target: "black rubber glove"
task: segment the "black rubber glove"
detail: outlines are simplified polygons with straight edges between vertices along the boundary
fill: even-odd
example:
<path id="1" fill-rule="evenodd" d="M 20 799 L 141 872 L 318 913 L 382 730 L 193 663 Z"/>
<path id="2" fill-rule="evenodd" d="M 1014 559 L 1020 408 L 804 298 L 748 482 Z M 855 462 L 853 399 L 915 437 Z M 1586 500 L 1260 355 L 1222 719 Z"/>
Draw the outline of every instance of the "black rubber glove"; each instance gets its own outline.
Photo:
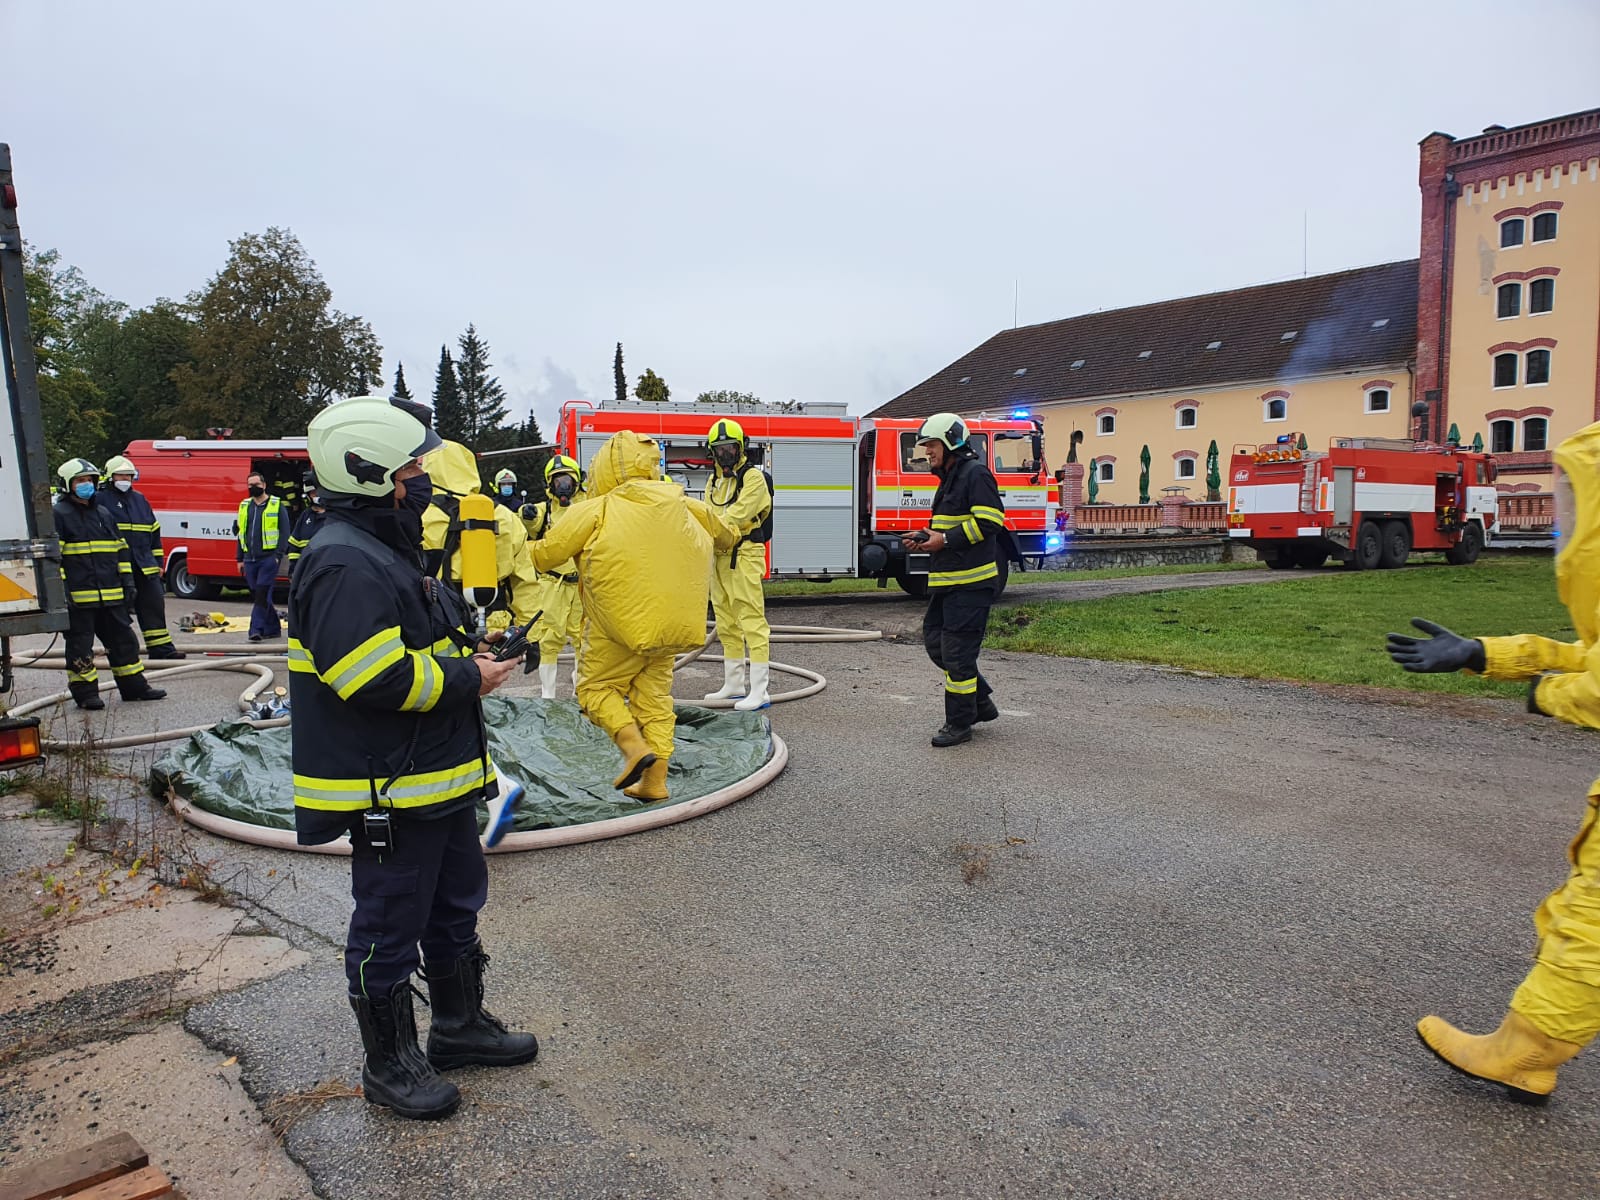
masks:
<path id="1" fill-rule="evenodd" d="M 1431 636 L 1425 639 L 1390 632 L 1387 636 L 1386 648 L 1392 660 L 1410 673 L 1442 673 L 1468 669 L 1479 672 L 1485 669 L 1485 656 L 1482 643 L 1475 639 L 1464 638 L 1441 626 L 1420 618 L 1414 618 L 1410 624 Z"/>

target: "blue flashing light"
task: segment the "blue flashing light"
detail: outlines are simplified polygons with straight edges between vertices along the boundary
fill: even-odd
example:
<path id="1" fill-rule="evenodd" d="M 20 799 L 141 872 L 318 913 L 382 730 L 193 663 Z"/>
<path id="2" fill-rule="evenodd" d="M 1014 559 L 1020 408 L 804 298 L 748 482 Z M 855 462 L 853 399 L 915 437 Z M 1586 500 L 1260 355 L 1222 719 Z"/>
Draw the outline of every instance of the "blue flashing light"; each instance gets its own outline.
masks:
<path id="1" fill-rule="evenodd" d="M 1059 550 L 1063 544 L 1063 538 L 1061 534 L 1057 533 L 1052 533 L 1047 535 L 1045 544 L 1047 552 Z"/>
<path id="2" fill-rule="evenodd" d="M 1278 435 L 1276 439 L 1276 443 L 1281 445 L 1286 444 L 1291 440 L 1291 436 L 1286 434 L 1287 435 Z"/>
<path id="3" fill-rule="evenodd" d="M 1023 419 L 1028 418 L 1031 414 L 1030 410 L 1024 408 L 1014 410 L 1011 415 L 1012 419 Z"/>

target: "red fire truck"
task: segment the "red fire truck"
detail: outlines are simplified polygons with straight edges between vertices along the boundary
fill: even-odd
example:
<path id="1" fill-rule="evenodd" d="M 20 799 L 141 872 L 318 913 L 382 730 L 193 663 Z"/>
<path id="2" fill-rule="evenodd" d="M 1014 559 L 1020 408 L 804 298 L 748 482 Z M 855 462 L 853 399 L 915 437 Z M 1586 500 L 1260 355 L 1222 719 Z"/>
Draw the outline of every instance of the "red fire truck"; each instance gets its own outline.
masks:
<path id="1" fill-rule="evenodd" d="M 652 436 L 664 445 L 664 471 L 693 495 L 703 495 L 712 468 L 705 438 L 713 422 L 724 416 L 738 421 L 774 481 L 773 535 L 768 547 L 768 577 L 818 579 L 858 577 L 894 580 L 912 595 L 926 592 L 927 555 L 905 554 L 900 534 L 926 526 L 937 482 L 916 455 L 917 420 L 868 419 L 848 416 L 843 403 L 769 403 L 702 404 L 570 401 L 562 406 L 555 443 L 585 466 L 608 437 L 625 429 Z M 1022 556 L 1038 556 L 1059 548 L 1061 535 L 1055 532 L 1056 497 L 1046 473 L 1041 424 L 1021 415 L 1006 419 L 970 418 L 973 446 L 995 473 L 1006 507 L 1007 523 Z"/>
<path id="2" fill-rule="evenodd" d="M 1247 542 L 1272 569 L 1321 566 L 1330 556 L 1357 570 L 1399 567 L 1413 551 L 1443 551 L 1451 564 L 1471 564 L 1498 528 L 1498 506 L 1492 457 L 1454 446 L 1375 437 L 1335 437 L 1326 451 L 1308 451 L 1303 435 L 1288 434 L 1267 445 L 1235 445 L 1231 461 L 1228 507 L 1228 536 Z"/>
<path id="3" fill-rule="evenodd" d="M 149 500 L 161 525 L 168 588 L 181 599 L 208 600 L 216 597 L 222 586 L 244 586 L 235 557 L 236 539 L 234 529 L 240 502 L 247 497 L 245 479 L 253 472 L 262 474 L 270 493 L 284 499 L 288 507 L 282 527 L 285 540 L 303 503 L 302 480 L 310 465 L 305 438 L 266 440 L 197 440 L 177 439 L 135 441 L 123 452 L 139 471 L 138 488 Z"/>

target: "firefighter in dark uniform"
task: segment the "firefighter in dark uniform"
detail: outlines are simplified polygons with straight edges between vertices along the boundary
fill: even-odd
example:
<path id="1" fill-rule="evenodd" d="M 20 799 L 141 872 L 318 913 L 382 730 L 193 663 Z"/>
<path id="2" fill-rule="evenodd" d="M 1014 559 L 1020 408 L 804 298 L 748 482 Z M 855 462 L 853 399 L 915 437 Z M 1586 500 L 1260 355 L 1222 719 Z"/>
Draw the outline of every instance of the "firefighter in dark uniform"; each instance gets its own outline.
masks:
<path id="1" fill-rule="evenodd" d="M 298 561 L 308 546 L 312 537 L 326 520 L 326 511 L 321 504 L 314 473 L 308 472 L 303 479 L 304 494 L 308 505 L 296 520 L 288 541 L 288 553 L 286 559 L 286 568 L 291 580 Z"/>
<path id="2" fill-rule="evenodd" d="M 480 653 L 465 632 L 471 617 L 455 592 L 425 577 L 420 565 L 421 518 L 433 488 L 417 459 L 438 445 L 437 435 L 384 398 L 360 397 L 329 406 L 309 424 L 308 446 L 327 520 L 297 563 L 289 597 L 293 783 L 298 840 L 313 845 L 351 836 L 354 909 L 345 954 L 350 997 L 365 1045 L 364 1095 L 406 1118 L 446 1117 L 459 1105 L 459 1091 L 437 1071 L 469 1064 L 510 1065 L 534 1060 L 539 1046 L 531 1034 L 510 1032 L 482 1007 L 485 955 L 477 938 L 477 916 L 487 896 L 487 872 L 478 833 L 476 805 L 499 794 L 479 704 L 516 666 Z M 425 1056 L 418 1047 L 409 979 L 422 961 L 433 1015 Z"/>
<path id="3" fill-rule="evenodd" d="M 103 710 L 94 658 L 94 641 L 98 637 L 106 652 L 120 694 L 127 701 L 160 700 L 167 694 L 151 686 L 145 676 L 128 611 L 136 576 L 127 543 L 122 539 L 114 514 L 97 502 L 100 471 L 92 462 L 80 458 L 68 460 L 57 470 L 65 489 L 52 508 L 62 554 L 62 569 L 71 620 L 65 638 L 69 691 L 80 709 Z"/>
<path id="4" fill-rule="evenodd" d="M 164 554 L 159 523 L 146 497 L 133 487 L 139 475 L 136 466 L 124 456 L 116 455 L 105 463 L 105 479 L 99 491 L 98 502 L 115 515 L 122 537 L 128 544 L 135 574 L 133 608 L 148 657 L 152 659 L 184 659 L 186 655 L 176 649 L 166 623 L 165 591 L 163 583 Z"/>
<path id="5" fill-rule="evenodd" d="M 929 417 L 918 430 L 917 444 L 940 482 L 933 498 L 930 529 L 917 531 L 901 539 L 907 551 L 930 553 L 930 600 L 923 626 L 924 644 L 931 661 L 945 673 L 944 724 L 930 741 L 937 748 L 969 742 L 974 723 L 996 720 L 999 714 L 989 685 L 976 666 L 999 578 L 1002 547 L 1011 545 L 996 478 L 970 447 L 966 423 L 955 414 L 941 413 Z"/>

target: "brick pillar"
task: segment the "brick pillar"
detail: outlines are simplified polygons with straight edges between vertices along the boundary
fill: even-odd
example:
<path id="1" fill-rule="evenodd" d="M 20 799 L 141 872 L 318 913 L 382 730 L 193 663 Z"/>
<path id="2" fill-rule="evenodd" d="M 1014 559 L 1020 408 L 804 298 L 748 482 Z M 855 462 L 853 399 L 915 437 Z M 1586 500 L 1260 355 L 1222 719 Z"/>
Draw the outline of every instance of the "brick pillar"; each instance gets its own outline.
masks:
<path id="1" fill-rule="evenodd" d="M 1182 494 L 1163 494 L 1159 502 L 1160 510 L 1160 523 L 1163 528 L 1181 528 L 1183 511 L 1187 503 L 1187 498 Z"/>
<path id="2" fill-rule="evenodd" d="M 1065 517 L 1065 527 L 1070 529 L 1076 526 L 1075 515 L 1077 507 L 1084 503 L 1085 465 L 1078 462 L 1068 462 L 1064 468 L 1064 475 L 1061 486 L 1061 507 Z"/>
<path id="3" fill-rule="evenodd" d="M 1449 152 L 1455 140 L 1448 135 L 1435 132 L 1420 143 L 1419 176 L 1422 209 L 1419 254 L 1419 279 L 1415 391 L 1412 401 L 1427 400 L 1430 410 L 1424 422 L 1408 418 L 1408 431 L 1414 436 L 1442 441 L 1443 431 L 1448 429 L 1448 390 L 1450 317 L 1448 300 L 1453 261 L 1453 210 L 1459 189 L 1449 168 Z"/>

